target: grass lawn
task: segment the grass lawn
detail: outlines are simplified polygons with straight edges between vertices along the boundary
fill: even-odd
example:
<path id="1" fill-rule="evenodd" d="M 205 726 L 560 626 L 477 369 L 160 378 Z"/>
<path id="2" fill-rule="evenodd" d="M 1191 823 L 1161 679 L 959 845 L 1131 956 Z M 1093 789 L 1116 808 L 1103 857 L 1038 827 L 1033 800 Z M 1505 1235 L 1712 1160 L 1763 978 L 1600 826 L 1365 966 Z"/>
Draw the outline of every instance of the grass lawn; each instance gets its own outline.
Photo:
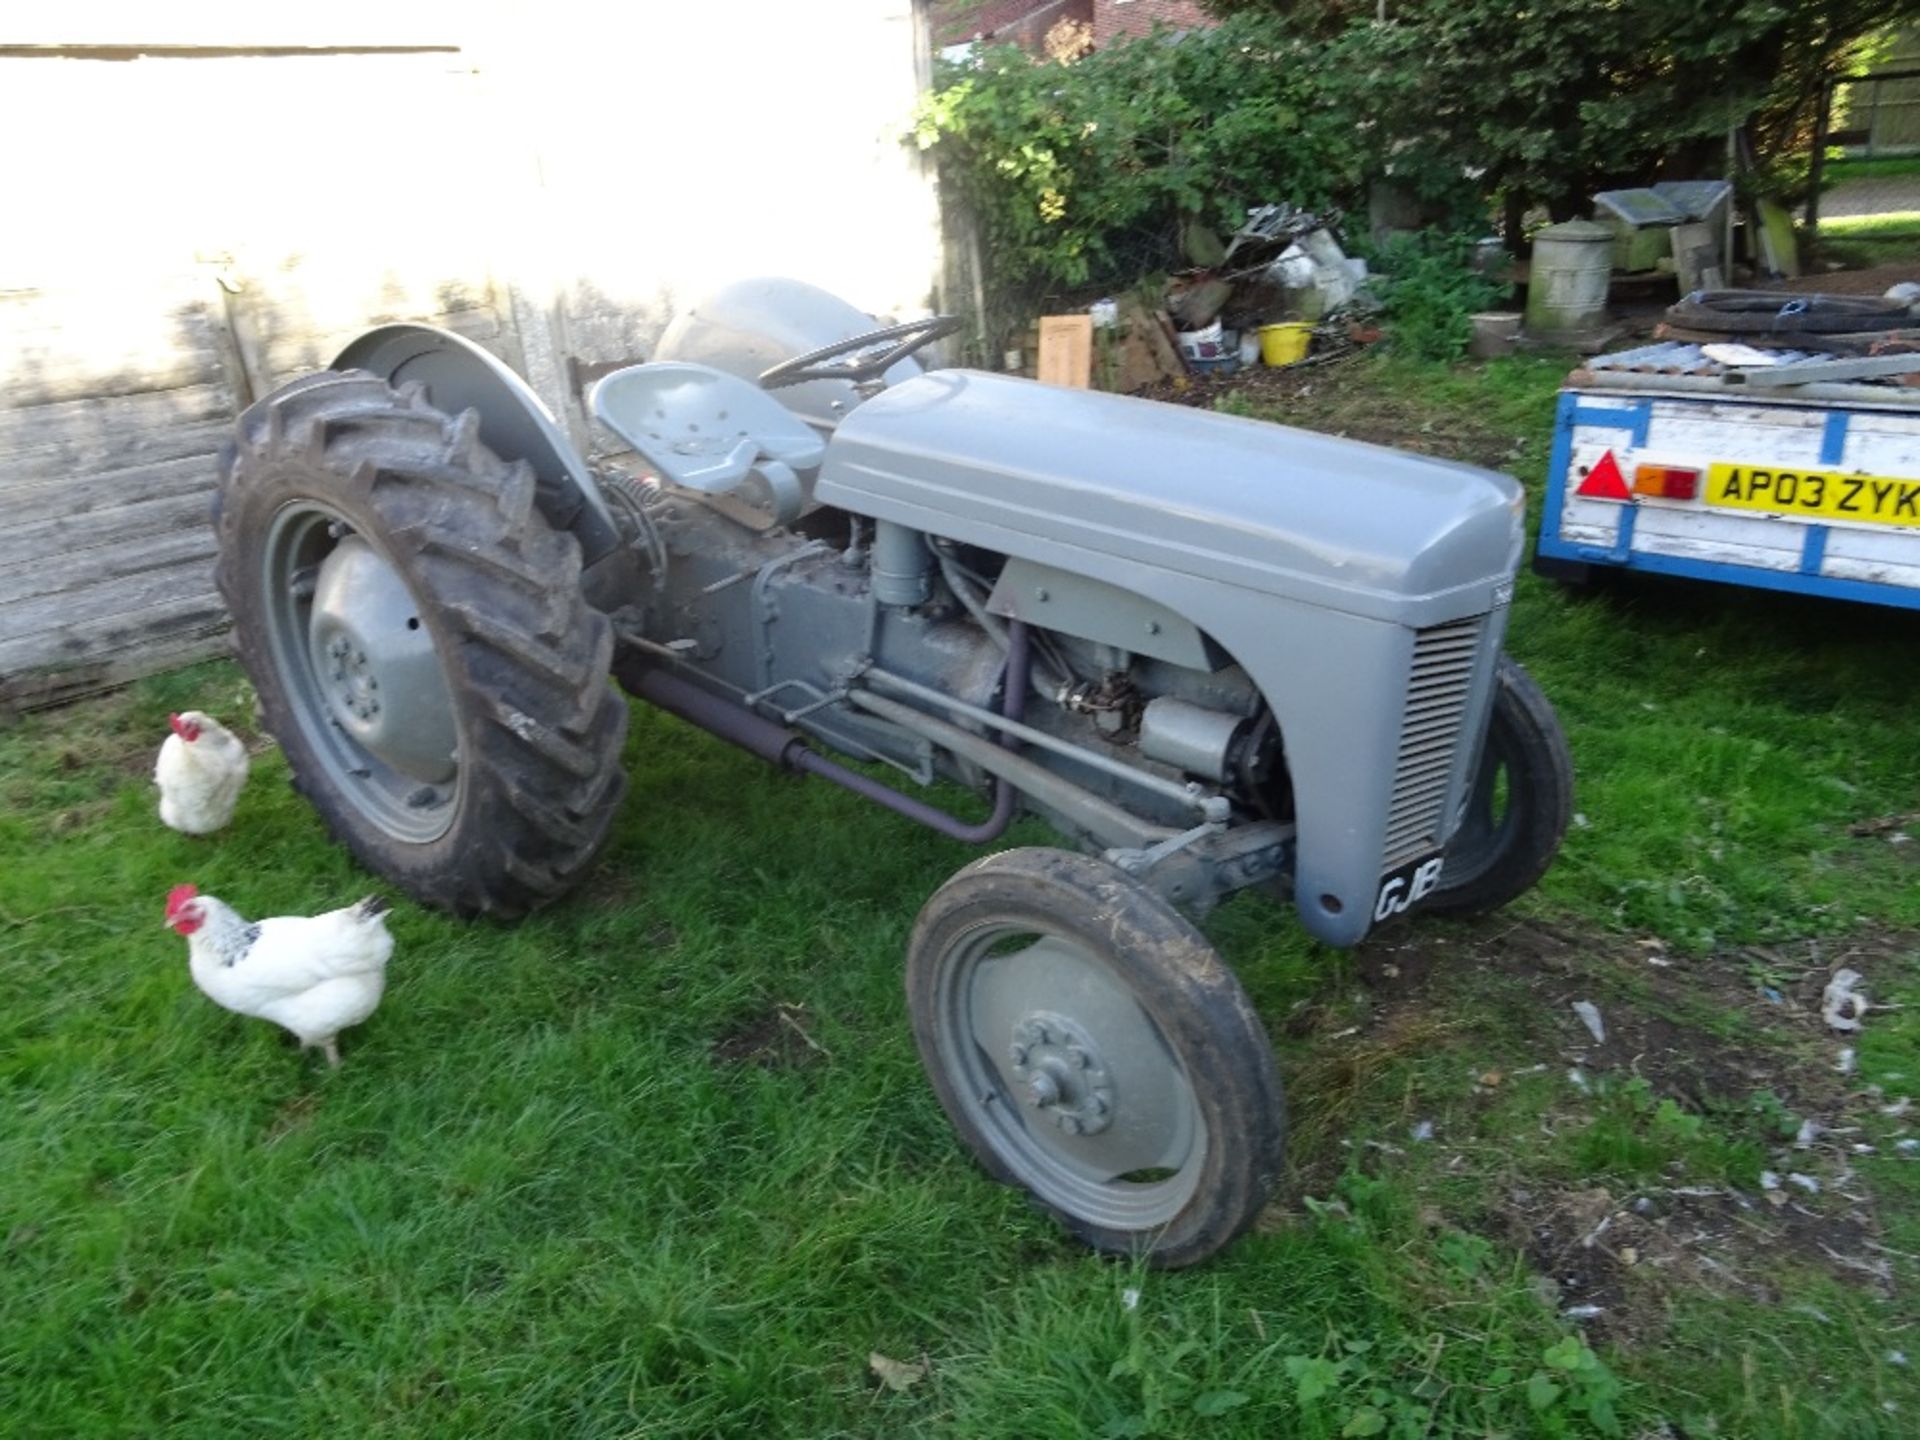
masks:
<path id="1" fill-rule="evenodd" d="M 1891 264 L 1913 264 L 1920 247 L 1920 210 L 1886 214 L 1832 217 L 1821 217 L 1818 229 L 1818 249 L 1822 258 L 1838 261 L 1851 269 L 1868 269 Z"/>
<path id="2" fill-rule="evenodd" d="M 1920 155 L 1883 156 L 1851 158 L 1830 151 L 1822 170 L 1824 177 L 1834 183 L 1845 180 L 1889 178 L 1920 175 Z"/>
<path id="3" fill-rule="evenodd" d="M 400 902 L 389 998 L 331 1074 L 190 987 L 182 942 L 160 926 L 165 891 L 188 879 L 252 915 L 331 908 L 373 887 L 328 841 L 267 747 L 229 832 L 193 841 L 157 825 L 145 776 L 168 710 L 196 705 L 245 723 L 253 705 L 237 669 L 214 663 L 0 730 L 0 1236 L 0 1424 L 8 1435 L 643 1436 L 1892 1436 L 1916 1433 L 1920 1156 L 1903 1097 L 1920 1091 L 1920 800 L 1914 740 L 1920 618 L 1708 587 L 1646 586 L 1573 597 L 1524 577 L 1510 642 L 1559 705 L 1580 771 L 1579 817 L 1557 869 L 1511 912 L 1472 925 L 1408 922 L 1345 954 L 1308 943 L 1279 906 L 1243 896 L 1211 926 L 1271 1027 L 1291 1092 L 1292 1172 L 1259 1230 L 1203 1270 L 1149 1274 L 1088 1256 L 962 1155 L 916 1065 L 898 979 L 916 908 L 970 853 L 832 789 L 792 781 L 658 713 L 635 715 L 631 792 L 610 852 L 579 895 L 516 929 L 456 923 Z M 1539 489 L 1560 362 L 1536 358 L 1452 370 L 1373 359 L 1249 386 L 1232 408 L 1503 466 Z M 1845 1074 L 1817 1004 L 1830 969 L 1860 969 L 1876 1005 Z M 1607 1039 L 1596 1043 L 1570 1007 L 1598 1005 Z M 871 1353 L 909 1367 L 879 1384 Z"/>

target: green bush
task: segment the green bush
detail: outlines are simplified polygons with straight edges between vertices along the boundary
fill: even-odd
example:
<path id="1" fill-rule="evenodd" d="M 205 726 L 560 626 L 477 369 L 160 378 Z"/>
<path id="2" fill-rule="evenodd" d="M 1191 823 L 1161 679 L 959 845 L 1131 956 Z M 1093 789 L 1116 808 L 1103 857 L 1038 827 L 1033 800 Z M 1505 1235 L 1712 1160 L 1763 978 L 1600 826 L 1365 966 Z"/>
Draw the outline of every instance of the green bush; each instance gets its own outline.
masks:
<path id="1" fill-rule="evenodd" d="M 1378 273 L 1368 286 L 1380 303 L 1393 348 L 1421 359 L 1452 361 L 1464 356 L 1472 336 L 1471 314 L 1493 307 L 1505 294 L 1505 288 L 1472 269 L 1469 262 L 1474 236 L 1429 230 L 1412 235 L 1394 235 L 1371 259 Z"/>
<path id="2" fill-rule="evenodd" d="M 1034 291 L 1130 281 L 1175 259 L 1182 225 L 1193 218 L 1228 234 L 1242 221 L 1249 206 L 1275 200 L 1314 208 L 1349 201 L 1359 193 L 1372 145 L 1353 112 L 1332 103 L 1319 67 L 1322 45 L 1267 19 L 1251 17 L 1187 36 L 1179 43 L 1139 42 L 1103 50 L 1071 65 L 1037 63 L 1013 47 L 992 47 L 969 66 L 943 66 L 915 116 L 912 138 L 937 161 L 943 181 L 972 211 L 999 287 Z"/>

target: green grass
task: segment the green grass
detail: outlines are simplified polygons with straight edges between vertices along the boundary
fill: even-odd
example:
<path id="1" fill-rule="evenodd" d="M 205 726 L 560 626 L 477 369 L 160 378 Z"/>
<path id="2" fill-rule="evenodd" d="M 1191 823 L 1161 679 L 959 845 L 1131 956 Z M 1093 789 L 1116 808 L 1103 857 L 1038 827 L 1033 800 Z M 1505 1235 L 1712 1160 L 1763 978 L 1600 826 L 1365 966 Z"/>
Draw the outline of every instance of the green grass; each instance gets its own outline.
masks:
<path id="1" fill-rule="evenodd" d="M 1823 258 L 1837 261 L 1852 269 L 1864 269 L 1897 264 L 1920 265 L 1920 212 L 1898 212 L 1890 214 L 1834 217 L 1821 217 L 1818 228 L 1818 251 Z"/>
<path id="2" fill-rule="evenodd" d="M 1901 211 L 1879 214 L 1829 217 L 1821 216 L 1820 229 L 1822 234 L 1849 241 L 1909 241 L 1920 237 L 1920 211 Z"/>
<path id="3" fill-rule="evenodd" d="M 389 998 L 331 1074 L 191 989 L 180 941 L 158 923 L 166 889 L 188 879 L 255 914 L 324 908 L 373 887 L 327 839 L 268 751 L 228 833 L 196 842 L 157 826 L 144 773 L 168 710 L 192 703 L 244 720 L 252 702 L 233 668 L 210 664 L 0 731 L 0 1409 L 8 1435 L 644 1436 L 1563 1435 L 1892 1436 L 1910 1432 L 1920 1388 L 1888 1351 L 1920 1352 L 1908 1254 L 1920 1251 L 1920 1164 L 1892 1146 L 1907 1125 L 1858 1088 L 1920 1086 L 1920 973 L 1904 934 L 1920 927 L 1913 849 L 1848 825 L 1920 810 L 1912 753 L 1918 627 L 1911 618 L 1706 587 L 1629 587 L 1577 598 L 1523 578 L 1511 640 L 1563 712 L 1580 771 L 1582 823 L 1540 891 L 1483 925 L 1403 925 L 1349 956 L 1308 944 L 1279 906 L 1244 896 L 1210 927 L 1272 1029 L 1291 1091 L 1293 1173 L 1259 1230 L 1201 1271 L 1151 1275 L 1088 1256 L 962 1156 L 914 1060 L 899 983 L 902 945 L 917 906 L 970 853 L 829 788 L 785 780 L 672 720 L 638 712 L 628 756 L 634 783 L 609 853 L 579 895 L 516 929 L 457 923 L 399 903 Z M 1506 466 L 1538 493 L 1560 360 L 1454 368 L 1370 361 L 1241 408 Z M 1826 965 L 1859 950 L 1876 1002 L 1849 1082 L 1809 1009 Z M 1759 1197 L 1759 1169 L 1817 1173 L 1822 1194 L 1800 1197 L 1842 1255 L 1892 1267 L 1890 1289 L 1835 1264 Z M 1876 1152 L 1794 1151 L 1786 1133 L 1815 1115 Z M 1580 1245 L 1601 1195 L 1642 1259 Z M 1599 1003 L 1617 1038 L 1587 1058 L 1569 998 Z M 900 1393 L 875 1384 L 870 1352 L 931 1368 Z M 1738 1285 L 1696 1260 L 1690 1227 L 1713 1225 Z M 1733 1184 L 1756 1208 L 1670 1197 Z M 1668 1229 L 1630 1210 L 1635 1197 L 1678 1208 Z M 1586 1326 L 1561 1312 L 1593 1292 L 1607 1313 Z"/>
<path id="4" fill-rule="evenodd" d="M 1887 178 L 1920 175 L 1920 155 L 1851 158 L 1837 157 L 1827 159 L 1822 170 L 1823 178 L 1833 183 L 1849 180 Z"/>

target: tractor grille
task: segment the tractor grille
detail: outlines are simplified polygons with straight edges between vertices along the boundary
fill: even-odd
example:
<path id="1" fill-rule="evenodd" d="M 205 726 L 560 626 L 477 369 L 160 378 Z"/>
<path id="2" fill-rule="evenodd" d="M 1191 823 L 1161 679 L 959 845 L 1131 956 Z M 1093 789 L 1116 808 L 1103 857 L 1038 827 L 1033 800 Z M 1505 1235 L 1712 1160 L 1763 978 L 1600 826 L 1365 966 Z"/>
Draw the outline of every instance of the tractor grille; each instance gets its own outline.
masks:
<path id="1" fill-rule="evenodd" d="M 1484 623 L 1482 616 L 1420 630 L 1414 649 L 1381 869 L 1386 872 L 1438 848 L 1444 812 L 1455 774 L 1459 740 Z"/>

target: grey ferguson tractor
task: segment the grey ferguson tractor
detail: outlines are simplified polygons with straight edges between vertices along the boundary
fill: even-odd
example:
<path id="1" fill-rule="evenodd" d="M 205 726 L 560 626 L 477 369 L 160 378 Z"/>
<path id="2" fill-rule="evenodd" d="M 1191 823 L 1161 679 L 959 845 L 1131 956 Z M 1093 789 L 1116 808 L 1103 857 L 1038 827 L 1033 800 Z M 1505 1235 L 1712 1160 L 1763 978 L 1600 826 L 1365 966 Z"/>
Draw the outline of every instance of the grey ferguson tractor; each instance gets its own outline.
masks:
<path id="1" fill-rule="evenodd" d="M 994 1177 L 1026 1189 L 1089 1245 L 1183 1266 L 1212 1255 L 1254 1220 L 1282 1165 L 1283 1094 L 1261 1021 L 1195 920 L 1241 888 L 1279 889 L 1314 937 L 1344 947 L 1410 909 L 1462 916 L 1498 907 L 1539 880 L 1571 813 L 1571 766 L 1551 707 L 1501 646 L 1523 535 L 1520 487 L 1498 474 L 1239 418 L 961 369 L 923 369 L 913 355 L 957 327 L 945 317 L 885 327 L 811 286 L 768 279 L 734 286 L 674 320 L 652 361 L 607 375 L 590 394 L 595 417 L 645 463 L 589 466 L 516 374 L 462 338 L 415 324 L 382 327 L 243 414 L 219 490 L 219 574 L 242 656 L 298 786 L 362 862 L 429 906 L 511 919 L 566 893 L 593 863 L 621 799 L 628 692 L 792 772 L 817 776 L 957 839 L 988 846 L 1021 811 L 1045 817 L 1071 848 L 1006 849 L 965 866 L 926 902 L 907 945 L 906 997 L 925 1070 L 961 1138 Z M 912 793 L 941 777 L 990 797 L 986 819 L 968 822 Z"/>

